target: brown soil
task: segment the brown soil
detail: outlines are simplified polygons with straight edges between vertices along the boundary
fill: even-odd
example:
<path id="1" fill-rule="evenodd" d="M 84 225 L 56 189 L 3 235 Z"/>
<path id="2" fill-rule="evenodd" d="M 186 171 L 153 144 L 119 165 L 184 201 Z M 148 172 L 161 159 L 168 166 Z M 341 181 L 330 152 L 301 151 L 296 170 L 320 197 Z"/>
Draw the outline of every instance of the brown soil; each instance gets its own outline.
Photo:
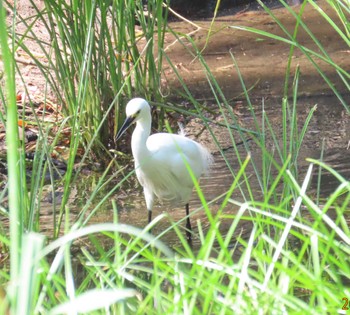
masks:
<path id="1" fill-rule="evenodd" d="M 279 26 L 267 13 L 259 11 L 245 11 L 232 16 L 222 16 L 217 19 L 211 31 L 207 47 L 205 45 L 209 32 L 209 25 L 208 20 L 196 21 L 197 28 L 185 22 L 178 23 L 171 25 L 175 31 L 190 35 L 194 43 L 198 46 L 199 50 L 203 49 L 203 57 L 223 90 L 227 98 L 236 97 L 242 93 L 242 88 L 230 52 L 235 58 L 246 84 L 247 88 L 253 87 L 250 93 L 258 97 L 277 96 L 282 94 L 290 46 L 284 43 L 235 28 L 241 26 L 247 26 L 288 38 Z M 211 95 L 205 72 L 189 41 L 182 37 L 183 43 L 186 48 L 178 43 L 169 47 L 167 53 L 171 61 L 188 86 L 197 98 L 205 98 Z M 345 70 L 350 70 L 349 60 L 350 51 L 345 42 L 311 5 L 307 5 L 303 14 L 303 21 L 322 45 L 333 61 Z M 328 86 L 318 73 L 314 66 L 300 50 L 296 48 L 293 53 L 292 72 L 299 66 L 301 71 L 300 94 L 307 95 L 321 95 L 331 93 Z M 314 63 L 318 64 L 331 81 L 340 92 L 349 93 L 334 69 L 318 58 L 313 56 Z M 293 34 L 296 22 L 294 17 L 285 8 L 273 9 L 274 16 L 284 25 L 289 34 Z M 320 51 L 305 31 L 299 29 L 297 38 L 300 44 L 320 54 Z M 333 9 L 323 1 L 318 2 L 333 21 L 339 21 L 337 15 Z M 167 66 L 166 75 L 173 87 L 180 87 L 172 68 Z M 301 7 L 296 5 L 292 10 L 297 14 Z M 171 43 L 170 37 L 167 44 Z"/>
<path id="2" fill-rule="evenodd" d="M 255 28 L 281 36 L 287 37 L 278 25 L 267 13 L 260 11 L 243 11 L 234 15 L 223 15 L 218 18 L 212 28 L 207 46 L 205 47 L 210 25 L 209 19 L 195 20 L 196 27 L 186 22 L 174 22 L 169 25 L 174 31 L 184 34 L 189 34 L 200 50 L 204 48 L 203 57 L 224 91 L 227 98 L 235 97 L 243 92 L 230 53 L 235 57 L 247 87 L 254 87 L 252 93 L 258 96 L 281 95 L 283 88 L 284 78 L 290 46 L 280 42 L 231 27 L 246 26 Z M 182 41 L 186 48 L 178 42 L 174 43 L 175 38 L 168 33 L 166 41 L 166 51 L 173 65 L 198 98 L 205 97 L 211 94 L 209 90 L 205 73 L 189 42 L 183 37 Z M 350 69 L 349 62 L 350 49 L 340 37 L 320 15 L 315 9 L 308 4 L 303 14 L 303 21 L 321 43 L 334 62 L 345 69 Z M 302 94 L 309 95 L 329 93 L 329 88 L 312 64 L 299 49 L 295 49 L 293 56 L 292 74 L 299 65 L 302 74 L 300 88 Z M 45 94 L 54 99 L 52 92 L 46 85 L 46 80 L 24 51 L 19 48 L 16 52 L 20 70 L 26 85 L 30 87 L 30 92 L 38 97 Z M 295 25 L 295 19 L 285 8 L 273 9 L 274 14 L 292 35 Z M 17 11 L 30 25 L 36 13 L 29 0 L 17 1 Z M 314 58 L 334 84 L 338 90 L 348 93 L 333 68 L 318 59 Z M 33 27 L 33 31 L 49 48 L 49 36 L 41 22 L 37 20 Z M 320 52 L 305 31 L 298 31 L 298 41 L 307 48 Z M 171 87 L 176 87 L 180 86 L 173 70 L 169 65 L 165 69 L 165 75 Z M 33 41 L 25 39 L 27 45 L 32 53 L 43 57 L 42 63 L 46 63 L 41 48 Z M 320 1 L 324 10 L 332 20 L 339 21 L 335 12 L 325 1 Z M 19 37 L 27 31 L 27 26 L 17 18 L 16 30 Z M 17 75 L 17 89 L 19 94 L 24 91 L 22 80 Z M 35 0 L 35 3 L 41 10 L 44 6 L 43 1 Z M 8 10 L 8 22 L 12 23 L 12 13 Z M 295 6 L 293 11 L 299 13 L 300 6 Z"/>

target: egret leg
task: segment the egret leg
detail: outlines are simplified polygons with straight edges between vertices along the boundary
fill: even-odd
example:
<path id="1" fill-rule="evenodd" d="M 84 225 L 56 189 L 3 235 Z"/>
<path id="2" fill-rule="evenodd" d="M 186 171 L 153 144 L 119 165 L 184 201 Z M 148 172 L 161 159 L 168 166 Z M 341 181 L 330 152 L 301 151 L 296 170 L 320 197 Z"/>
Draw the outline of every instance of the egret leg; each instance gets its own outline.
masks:
<path id="1" fill-rule="evenodd" d="M 152 212 L 154 200 L 154 196 L 151 190 L 146 187 L 144 187 L 144 194 L 147 208 L 148 212 L 148 222 L 149 224 L 152 220 Z"/>
<path id="2" fill-rule="evenodd" d="M 148 222 L 149 224 L 152 220 L 152 210 L 148 210 Z"/>
<path id="3" fill-rule="evenodd" d="M 191 247 L 192 245 L 192 229 L 189 214 L 189 203 L 187 203 L 185 207 L 186 207 L 186 217 L 187 215 L 186 224 L 186 237 L 188 242 Z"/>

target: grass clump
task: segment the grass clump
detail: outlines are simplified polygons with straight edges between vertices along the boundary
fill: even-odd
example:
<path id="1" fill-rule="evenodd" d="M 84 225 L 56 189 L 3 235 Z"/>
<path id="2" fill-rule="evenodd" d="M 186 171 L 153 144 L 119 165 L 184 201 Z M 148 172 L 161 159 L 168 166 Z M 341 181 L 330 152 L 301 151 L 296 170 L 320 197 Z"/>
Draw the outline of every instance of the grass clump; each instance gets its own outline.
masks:
<path id="1" fill-rule="evenodd" d="M 141 0 L 126 1 L 121 0 L 107 1 L 96 1 L 82 4 L 78 1 L 56 1 L 46 0 L 42 9 L 32 0 L 31 3 L 36 12 L 31 23 L 17 14 L 16 18 L 28 28 L 22 36 L 13 33 L 13 39 L 16 44 L 15 48 L 20 47 L 31 57 L 53 89 L 72 130 L 72 141 L 77 138 L 79 143 L 83 144 L 86 150 L 93 148 L 90 152 L 101 158 L 105 155 L 103 151 L 113 139 L 125 112 L 120 112 L 119 107 L 123 100 L 134 95 L 142 95 L 149 99 L 162 99 L 160 75 L 162 70 L 162 51 L 166 29 L 167 11 L 161 0 L 149 1 L 145 8 Z M 50 42 L 43 42 L 33 30 L 34 23 L 38 21 L 44 26 L 50 37 Z M 34 54 L 26 43 L 28 39 L 34 39 L 48 62 L 46 65 Z M 11 10 L 16 11 L 7 3 Z"/>
<path id="2" fill-rule="evenodd" d="M 150 1 L 148 7 L 148 16 L 145 12 L 141 1 L 132 1 L 128 2 L 115 0 L 110 2 L 98 1 L 82 4 L 78 1 L 73 1 L 69 5 L 62 1 L 45 1 L 46 13 L 44 17 L 48 22 L 56 62 L 55 71 L 65 96 L 67 115 L 71 116 L 77 120 L 81 129 L 83 126 L 83 136 L 90 144 L 92 134 L 98 130 L 95 141 L 100 142 L 107 146 L 109 140 L 113 139 L 114 132 L 118 125 L 108 124 L 108 116 L 110 124 L 114 118 L 105 114 L 111 111 L 111 103 L 115 98 L 114 117 L 119 118 L 119 103 L 123 96 L 129 98 L 135 93 L 149 97 L 153 95 L 158 96 L 160 87 L 161 55 L 155 58 L 155 51 L 157 47 L 162 48 L 166 22 L 166 14 L 163 10 L 162 1 Z M 136 23 L 140 24 L 140 28 L 135 29 Z M 154 41 L 156 33 L 159 40 Z M 79 121 L 77 114 L 81 117 Z"/>

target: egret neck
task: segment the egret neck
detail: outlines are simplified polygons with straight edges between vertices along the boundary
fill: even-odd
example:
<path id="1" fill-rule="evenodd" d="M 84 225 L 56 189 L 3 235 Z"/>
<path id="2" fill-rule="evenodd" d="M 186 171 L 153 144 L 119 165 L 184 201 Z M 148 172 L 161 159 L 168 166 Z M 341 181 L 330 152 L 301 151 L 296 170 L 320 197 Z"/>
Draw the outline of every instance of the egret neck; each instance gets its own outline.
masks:
<path id="1" fill-rule="evenodd" d="M 140 119 L 136 122 L 136 126 L 133 132 L 133 134 L 131 144 L 133 155 L 138 166 L 143 160 L 147 159 L 150 156 L 150 152 L 147 147 L 147 140 L 150 135 L 151 127 L 151 117 L 150 113 L 144 113 L 147 115 L 145 115 Z"/>

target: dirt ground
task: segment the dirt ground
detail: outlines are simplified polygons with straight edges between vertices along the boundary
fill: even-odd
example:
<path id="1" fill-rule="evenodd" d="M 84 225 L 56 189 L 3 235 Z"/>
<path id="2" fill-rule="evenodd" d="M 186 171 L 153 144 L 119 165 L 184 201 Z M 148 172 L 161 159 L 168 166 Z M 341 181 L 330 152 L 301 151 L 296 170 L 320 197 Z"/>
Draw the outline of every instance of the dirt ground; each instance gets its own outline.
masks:
<path id="1" fill-rule="evenodd" d="M 263 11 L 250 10 L 243 6 L 240 12 L 232 15 L 232 10 L 237 11 L 237 8 L 223 11 L 213 25 L 207 46 L 205 47 L 210 25 L 210 18 L 195 20 L 193 24 L 185 22 L 172 22 L 168 25 L 176 32 L 190 35 L 193 41 L 200 50 L 204 48 L 203 57 L 225 93 L 227 98 L 235 97 L 243 92 L 230 53 L 235 57 L 240 70 L 248 87 L 255 86 L 251 93 L 258 96 L 281 95 L 290 46 L 284 43 L 243 31 L 235 28 L 241 26 L 247 26 L 273 33 L 279 36 L 287 37 L 275 21 Z M 192 90 L 196 97 L 201 98 L 209 97 L 206 75 L 189 42 L 183 37 L 184 48 L 172 35 L 168 34 L 166 40 L 166 51 L 172 63 Z M 333 61 L 345 69 L 349 69 L 350 50 L 339 36 L 311 5 L 307 5 L 303 15 L 303 21 L 321 43 Z M 301 70 L 302 78 L 300 88 L 300 93 L 306 95 L 320 95 L 330 93 L 329 88 L 312 64 L 299 49 L 295 49 L 293 56 L 292 74 L 298 64 Z M 54 95 L 47 85 L 44 77 L 33 63 L 27 53 L 19 48 L 16 53 L 20 71 L 32 97 L 40 98 L 45 92 L 54 101 Z M 295 25 L 295 18 L 283 8 L 272 10 L 277 19 L 281 21 L 288 32 L 292 35 Z M 30 24 L 36 13 L 29 0 L 17 1 L 17 12 Z M 348 92 L 333 69 L 315 57 L 314 62 L 319 64 L 340 92 Z M 45 47 L 49 49 L 49 35 L 41 21 L 35 21 L 32 31 L 45 43 Z M 309 35 L 304 31 L 298 31 L 298 40 L 302 45 L 319 53 L 320 51 L 311 40 Z M 178 87 L 179 83 L 172 68 L 168 64 L 165 68 L 165 76 L 170 87 Z M 41 56 L 43 63 L 47 62 L 40 47 L 33 41 L 25 39 L 27 45 L 36 56 Z M 320 1 L 325 12 L 334 20 L 338 19 L 333 9 L 323 1 Z M 16 29 L 19 37 L 27 31 L 27 26 L 16 18 Z M 19 94 L 24 92 L 23 81 L 17 75 L 17 88 Z M 44 9 L 43 1 L 34 0 L 39 9 Z M 12 23 L 12 14 L 8 10 L 8 22 Z M 295 6 L 293 10 L 298 13 L 300 6 Z"/>
<path id="2" fill-rule="evenodd" d="M 202 55 L 228 99 L 236 97 L 242 93 L 242 88 L 230 52 L 234 57 L 245 81 L 247 88 L 253 87 L 249 94 L 260 97 L 277 96 L 282 94 L 283 86 L 290 46 L 281 42 L 238 29 L 242 26 L 256 28 L 288 39 L 288 35 L 280 27 L 265 11 L 244 10 L 233 15 L 229 11 L 217 19 L 212 29 L 207 46 L 206 45 L 210 24 L 207 20 L 194 21 L 197 27 L 184 22 L 174 25 L 174 30 L 183 33 L 190 34 L 192 40 L 198 46 L 199 50 L 204 49 Z M 318 73 L 312 62 L 318 64 L 340 93 L 350 93 L 333 68 L 313 55 L 311 61 L 297 48 L 293 52 L 292 73 L 299 65 L 301 72 L 301 77 L 299 89 L 301 95 L 312 96 L 326 95 L 332 93 L 328 86 Z M 176 44 L 169 47 L 167 54 L 186 83 L 197 98 L 205 98 L 211 95 L 205 72 L 189 41 L 183 38 L 186 49 L 181 45 Z M 350 50 L 345 42 L 311 5 L 307 5 L 304 11 L 302 21 L 308 26 L 314 37 L 318 39 L 327 53 L 335 63 L 346 70 L 350 70 Z M 273 13 L 289 34 L 293 34 L 295 26 L 295 18 L 284 8 L 273 9 Z M 301 45 L 318 53 L 322 54 L 307 32 L 300 30 L 297 39 Z M 323 1 L 317 2 L 332 20 L 340 22 L 337 16 L 331 7 Z M 167 77 L 173 86 L 179 86 L 170 66 L 168 68 Z M 294 6 L 292 11 L 298 14 L 301 6 Z M 167 44 L 171 45 L 171 41 L 169 38 Z M 342 30 L 342 25 L 338 25 Z"/>
<path id="3" fill-rule="evenodd" d="M 11 9 L 7 8 L 7 22 L 10 27 L 15 26 L 18 41 L 21 40 L 23 36 L 27 35 L 24 39 L 25 44 L 33 55 L 41 61 L 44 65 L 48 65 L 48 61 L 43 53 L 42 48 L 34 40 L 30 40 L 31 33 L 27 34 L 28 29 L 28 25 L 33 24 L 31 28 L 33 33 L 41 40 L 44 48 L 49 52 L 50 44 L 50 37 L 43 23 L 39 20 L 35 20 L 37 13 L 33 6 L 29 0 L 22 0 L 16 2 L 17 17 L 14 17 Z M 43 75 L 27 53 L 20 48 L 18 48 L 15 53 L 16 61 L 23 80 L 22 80 L 17 71 L 16 80 L 17 94 L 24 93 L 24 81 L 29 93 L 31 97 L 41 99 L 45 92 L 51 100 L 55 99 L 50 86 L 47 86 L 45 77 Z M 44 2 L 41 0 L 35 0 L 34 2 L 40 10 L 44 9 Z M 13 5 L 14 0 L 10 0 L 9 3 Z M 26 24 L 22 21 L 25 20 Z"/>

